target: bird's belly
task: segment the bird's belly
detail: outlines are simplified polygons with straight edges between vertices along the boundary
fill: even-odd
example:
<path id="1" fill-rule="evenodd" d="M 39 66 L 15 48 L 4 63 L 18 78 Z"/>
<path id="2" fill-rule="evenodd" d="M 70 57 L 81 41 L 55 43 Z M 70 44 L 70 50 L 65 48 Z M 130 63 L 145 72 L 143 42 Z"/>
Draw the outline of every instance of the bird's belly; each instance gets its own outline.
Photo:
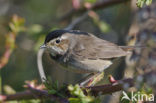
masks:
<path id="1" fill-rule="evenodd" d="M 65 69 L 69 71 L 75 72 L 78 73 L 93 73 L 104 72 L 102 71 L 108 67 L 110 66 L 105 67 L 104 65 L 99 66 L 101 65 L 97 64 L 96 65 L 96 61 L 95 63 L 91 65 L 92 64 L 82 63 L 81 61 L 77 61 L 73 60 L 72 61 L 68 61 L 68 63 L 60 63 L 63 67 Z"/>
<path id="2" fill-rule="evenodd" d="M 64 58 L 59 58 L 61 59 L 57 59 L 56 63 L 60 63 L 58 64 L 60 65 L 65 69 L 69 71 L 75 72 L 78 73 L 94 73 L 103 72 L 104 70 L 105 69 L 109 67 L 112 63 L 111 61 L 107 60 L 102 60 L 98 59 L 96 60 L 86 59 L 82 60 L 78 60 L 74 58 L 71 58 L 66 60 L 66 58 L 64 61 Z"/>
<path id="3" fill-rule="evenodd" d="M 70 61 L 66 62 L 62 62 L 62 60 L 60 61 L 56 61 L 56 63 L 60 65 L 63 69 L 73 72 L 78 73 L 83 73 L 81 74 L 86 73 L 92 73 L 96 71 L 91 71 L 90 68 L 89 68 L 85 65 L 81 64 L 83 63 L 75 62 L 75 60 Z"/>
<path id="4" fill-rule="evenodd" d="M 83 73 L 94 73 L 103 72 L 104 70 L 105 69 L 109 67 L 112 63 L 110 60 L 101 60 L 99 59 L 95 60 L 85 59 L 80 61 L 76 60 L 68 61 L 67 68 L 68 68 L 76 72 Z"/>
<path id="5" fill-rule="evenodd" d="M 81 74 L 86 73 L 93 73 L 93 71 L 90 71 L 90 70 L 85 67 L 87 66 L 83 66 L 83 67 L 79 65 L 76 65 L 72 63 L 71 65 L 71 63 L 65 64 L 67 63 L 63 64 L 65 63 L 59 63 L 62 65 L 63 69 L 73 72 L 78 73 L 83 73 Z"/>

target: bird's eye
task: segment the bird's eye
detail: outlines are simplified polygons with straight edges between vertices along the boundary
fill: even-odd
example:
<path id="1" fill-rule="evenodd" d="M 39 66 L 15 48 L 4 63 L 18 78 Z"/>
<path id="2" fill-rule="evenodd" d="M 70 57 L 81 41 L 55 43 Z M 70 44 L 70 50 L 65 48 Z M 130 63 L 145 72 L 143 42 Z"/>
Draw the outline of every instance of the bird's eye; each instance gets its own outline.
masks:
<path id="1" fill-rule="evenodd" d="M 60 39 L 57 39 L 56 42 L 57 44 L 60 43 Z"/>

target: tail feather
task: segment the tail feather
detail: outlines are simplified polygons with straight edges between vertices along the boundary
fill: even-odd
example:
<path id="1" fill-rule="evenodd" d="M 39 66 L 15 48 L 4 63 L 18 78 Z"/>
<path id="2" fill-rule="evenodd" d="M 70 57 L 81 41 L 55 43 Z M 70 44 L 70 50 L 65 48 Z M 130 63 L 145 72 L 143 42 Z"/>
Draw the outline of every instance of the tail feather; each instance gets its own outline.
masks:
<path id="1" fill-rule="evenodd" d="M 145 46 L 118 46 L 121 48 L 126 51 L 131 51 L 135 49 L 138 49 L 145 48 Z"/>

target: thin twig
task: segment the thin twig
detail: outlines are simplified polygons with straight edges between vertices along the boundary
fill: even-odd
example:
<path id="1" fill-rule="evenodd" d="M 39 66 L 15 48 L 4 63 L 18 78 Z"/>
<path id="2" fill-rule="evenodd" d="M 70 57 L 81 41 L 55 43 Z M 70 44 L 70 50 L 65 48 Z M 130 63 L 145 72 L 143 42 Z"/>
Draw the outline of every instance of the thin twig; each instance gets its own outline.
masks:
<path id="1" fill-rule="evenodd" d="M 41 79 L 42 82 L 45 82 L 46 78 L 44 71 L 42 62 L 42 58 L 44 51 L 44 49 L 39 49 L 37 55 L 37 61 L 38 69 Z"/>
<path id="2" fill-rule="evenodd" d="M 64 98 L 62 98 L 58 96 L 53 95 L 48 93 L 48 91 L 46 90 L 37 89 L 31 86 L 32 85 L 27 85 L 29 90 L 35 95 L 35 97 L 44 98 L 48 98 L 52 100 L 53 101 L 54 100 L 59 102 L 60 103 L 68 103 L 68 100 Z M 36 95 L 36 94 L 37 94 L 38 95 Z"/>
<path id="3" fill-rule="evenodd" d="M 88 17 L 88 12 L 84 13 L 84 14 L 73 21 L 71 22 L 73 23 L 69 24 L 66 28 L 63 29 L 67 30 L 70 30 L 74 28 L 75 26 L 76 25 L 84 20 Z"/>
<path id="4" fill-rule="evenodd" d="M 29 89 L 23 92 L 20 92 L 15 94 L 7 95 L 0 95 L 0 102 L 3 101 L 19 100 L 34 99 L 42 99 L 40 98 L 45 99 L 50 99 L 56 101 L 58 101 L 60 103 L 69 103 L 67 99 L 56 96 L 48 93 L 48 91 L 46 90 L 37 89 L 29 85 L 27 85 L 28 88 Z"/>
<path id="5" fill-rule="evenodd" d="M 106 0 L 108 1 L 102 0 L 104 1 L 98 2 L 96 3 L 89 8 L 90 9 L 95 10 L 97 10 L 112 6 L 117 4 L 124 3 L 129 1 L 131 0 Z M 62 21 L 72 17 L 73 15 L 78 13 L 88 11 L 88 8 L 82 7 L 84 8 L 76 9 L 73 8 L 68 11 L 70 12 L 68 12 L 63 16 L 60 18 L 60 21 Z"/>
<path id="6" fill-rule="evenodd" d="M 106 94 L 110 94 L 118 91 L 123 90 L 126 88 L 124 87 L 128 88 L 134 86 L 134 80 L 130 78 L 122 80 L 121 80 L 117 82 L 112 84 L 108 84 L 104 85 L 96 86 L 85 87 L 86 89 L 90 89 L 92 91 L 90 91 L 93 95 L 97 95 L 99 93 L 104 94 L 102 95 Z"/>

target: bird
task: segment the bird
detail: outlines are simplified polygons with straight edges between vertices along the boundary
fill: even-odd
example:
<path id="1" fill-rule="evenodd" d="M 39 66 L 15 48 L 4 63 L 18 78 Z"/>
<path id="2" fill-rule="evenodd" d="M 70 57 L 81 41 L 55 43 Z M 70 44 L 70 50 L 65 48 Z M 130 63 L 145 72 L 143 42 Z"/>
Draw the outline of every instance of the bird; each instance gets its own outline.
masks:
<path id="1" fill-rule="evenodd" d="M 116 44 L 103 39 L 99 38 L 92 34 L 87 32 L 85 32 L 78 30 L 65 30 L 59 29 L 61 30 L 55 30 L 50 32 L 45 38 L 45 40 L 42 46 L 39 47 L 42 49 L 43 49 L 47 50 L 50 56 L 56 63 L 60 65 L 65 69 L 73 72 L 80 73 L 100 73 L 102 72 L 111 65 L 113 64 L 113 63 L 112 59 L 117 58 L 119 58 L 127 55 L 131 52 L 128 52 L 134 48 L 133 46 L 119 46 Z"/>

